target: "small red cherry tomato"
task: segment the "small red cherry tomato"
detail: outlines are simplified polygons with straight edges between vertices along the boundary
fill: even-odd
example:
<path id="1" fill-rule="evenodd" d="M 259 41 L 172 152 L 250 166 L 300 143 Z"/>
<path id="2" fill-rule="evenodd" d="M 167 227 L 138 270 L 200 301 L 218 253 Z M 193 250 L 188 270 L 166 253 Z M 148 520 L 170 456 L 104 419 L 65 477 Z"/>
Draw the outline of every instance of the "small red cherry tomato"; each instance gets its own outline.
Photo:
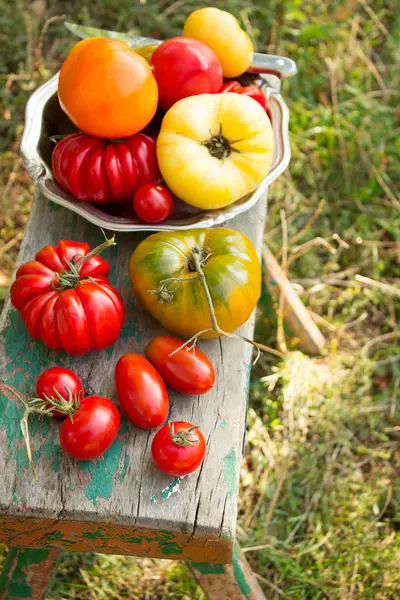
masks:
<path id="1" fill-rule="evenodd" d="M 82 382 L 75 373 L 68 369 L 60 367 L 54 367 L 48 369 L 41 374 L 38 379 L 36 385 L 36 393 L 37 397 L 47 400 L 49 398 L 58 401 L 60 400 L 59 396 L 68 401 L 72 399 L 80 400 L 83 396 L 84 392 Z M 52 414 L 59 418 L 65 418 L 66 415 L 53 409 Z M 52 407 L 51 403 L 47 403 L 48 408 Z"/>
<path id="2" fill-rule="evenodd" d="M 265 95 L 261 89 L 257 85 L 253 85 L 243 86 L 236 80 L 225 82 L 220 89 L 220 93 L 225 93 L 230 92 L 248 96 L 252 98 L 258 102 L 267 113 L 272 123 L 272 115 L 270 110 L 267 104 L 267 100 Z"/>
<path id="3" fill-rule="evenodd" d="M 172 197 L 168 189 L 164 186 L 157 184 L 147 184 L 140 187 L 134 195 L 133 204 L 134 209 L 138 217 L 144 221 L 151 223 L 157 223 L 163 221 L 171 214 L 173 205 Z"/>
<path id="4" fill-rule="evenodd" d="M 134 353 L 129 353 L 121 357 L 116 365 L 115 376 L 116 387 L 121 407 L 133 423 L 139 427 L 145 429 L 157 428 L 165 422 L 168 416 L 169 408 L 168 392 L 164 382 L 159 374 L 146 358 Z"/>
<path id="5" fill-rule="evenodd" d="M 220 90 L 220 93 L 240 93 L 243 88 L 241 84 L 238 81 L 234 80 L 230 80 L 232 81 L 225 82 L 222 86 Z"/>
<path id="6" fill-rule="evenodd" d="M 120 424 L 120 415 L 116 406 L 109 399 L 95 395 L 83 398 L 78 408 L 71 418 L 64 419 L 59 431 L 60 444 L 66 453 L 72 457 L 79 460 L 91 460 L 103 454 L 111 445 L 117 436 Z"/>
<path id="7" fill-rule="evenodd" d="M 186 422 L 176 421 L 164 425 L 156 434 L 153 440 L 151 450 L 154 463 L 163 472 L 173 476 L 182 476 L 190 473 L 197 469 L 202 462 L 204 458 L 206 450 L 206 442 L 204 436 L 198 427 Z"/>
<path id="8" fill-rule="evenodd" d="M 171 356 L 169 355 L 179 348 L 184 343 L 181 339 L 166 335 L 164 336 L 159 336 L 150 341 L 145 350 L 146 356 L 160 374 L 168 386 L 177 391 L 182 393 L 196 395 L 206 393 L 214 386 L 215 380 L 215 371 L 213 366 L 205 354 L 196 348 L 190 350 L 183 348 Z"/>

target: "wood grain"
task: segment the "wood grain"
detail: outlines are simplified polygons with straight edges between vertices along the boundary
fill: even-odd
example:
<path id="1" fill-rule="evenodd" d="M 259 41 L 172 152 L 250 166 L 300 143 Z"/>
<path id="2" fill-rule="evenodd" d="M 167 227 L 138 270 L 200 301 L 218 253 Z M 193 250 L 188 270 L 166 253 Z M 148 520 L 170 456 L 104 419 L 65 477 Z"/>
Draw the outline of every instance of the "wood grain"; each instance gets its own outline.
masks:
<path id="1" fill-rule="evenodd" d="M 56 420 L 31 420 L 32 446 L 40 482 L 36 482 L 30 475 L 19 427 L 20 407 L 17 400 L 3 386 L 0 390 L 0 470 L 3 480 L 0 492 L 0 514 L 15 522 L 19 519 L 33 518 L 39 531 L 41 519 L 53 522 L 53 535 L 42 543 L 46 546 L 72 549 L 57 528 L 65 532 L 65 525 L 86 521 L 89 530 L 101 525 L 120 527 L 127 531 L 144 530 L 164 532 L 168 539 L 161 540 L 159 551 L 151 554 L 169 558 L 181 558 L 185 542 L 192 547 L 194 560 L 208 560 L 207 539 L 211 541 L 214 562 L 230 562 L 236 525 L 238 480 L 245 425 L 246 404 L 252 349 L 240 341 L 219 339 L 201 342 L 200 346 L 209 356 L 216 367 L 217 381 L 213 390 L 202 397 L 189 397 L 170 392 L 171 418 L 190 421 L 200 426 L 208 442 L 207 456 L 201 468 L 195 473 L 179 482 L 159 473 L 152 464 L 149 449 L 154 433 L 139 430 L 123 419 L 118 439 L 104 457 L 96 461 L 77 463 L 59 451 Z M 111 349 L 74 358 L 49 350 L 29 337 L 18 314 L 7 301 L 0 322 L 0 380 L 26 394 L 33 392 L 36 378 L 43 369 L 59 364 L 71 368 L 79 374 L 89 392 L 95 392 L 117 401 L 114 385 L 114 367 L 119 357 L 127 352 L 142 352 L 149 339 L 164 332 L 160 326 L 136 305 L 127 275 L 127 266 L 132 251 L 145 235 L 117 234 L 118 246 L 104 255 L 112 264 L 112 281 L 122 293 L 127 309 L 126 321 L 120 338 Z M 87 241 L 94 246 L 102 240 L 102 234 L 98 229 L 70 212 L 39 197 L 35 200 L 18 263 L 31 259 L 44 244 L 57 244 L 60 238 Z M 248 235 L 260 253 L 266 207 L 266 199 L 226 225 Z M 252 337 L 254 315 L 240 330 L 245 336 Z M 138 543 L 133 539 L 131 543 L 132 553 L 136 555 Z M 129 553 L 129 535 L 125 535 L 125 553 Z M 1 534 L 12 543 L 6 530 Z"/>

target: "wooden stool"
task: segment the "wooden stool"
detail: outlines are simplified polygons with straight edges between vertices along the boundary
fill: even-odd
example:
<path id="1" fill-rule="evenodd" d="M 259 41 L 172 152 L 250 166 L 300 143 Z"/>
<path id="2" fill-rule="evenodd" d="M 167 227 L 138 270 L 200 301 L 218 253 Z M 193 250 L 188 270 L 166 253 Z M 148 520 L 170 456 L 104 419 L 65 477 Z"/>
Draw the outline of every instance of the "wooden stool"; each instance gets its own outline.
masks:
<path id="1" fill-rule="evenodd" d="M 2 481 L 0 492 L 0 541 L 10 547 L 0 585 L 0 598 L 9 600 L 20 598 L 42 599 L 51 574 L 51 568 L 59 551 L 95 552 L 187 560 L 209 598 L 265 598 L 235 544 L 238 484 L 245 430 L 246 408 L 252 353 L 251 346 L 240 341 L 221 338 L 200 343 L 216 367 L 217 379 L 214 389 L 205 396 L 187 397 L 171 392 L 171 419 L 186 420 L 200 426 L 207 440 L 207 454 L 201 468 L 192 475 L 181 480 L 165 476 L 152 465 L 150 447 L 154 432 L 136 429 L 123 417 L 118 439 L 101 459 L 88 462 L 77 462 L 60 452 L 56 419 L 31 419 L 32 447 L 39 483 L 31 476 L 19 425 L 22 408 L 12 393 L 0 384 L 0 470 Z M 117 400 L 114 384 L 114 368 L 119 357 L 128 352 L 143 352 L 148 340 L 165 331 L 149 316 L 137 307 L 127 274 L 129 256 L 144 235 L 117 234 L 118 246 L 104 253 L 112 268 L 111 280 L 123 294 L 127 315 L 120 339 L 110 349 L 73 358 L 50 350 L 31 339 L 18 313 L 7 301 L 0 322 L 0 380 L 24 394 L 33 393 L 38 374 L 55 364 L 71 368 L 83 379 L 86 390 Z M 94 247 L 103 239 L 99 230 L 73 213 L 57 206 L 38 196 L 34 203 L 19 257 L 19 264 L 31 259 L 44 244 L 56 245 L 61 238 L 87 242 Z M 247 235 L 261 253 L 267 199 L 262 199 L 249 211 L 226 225 Z M 254 316 L 240 330 L 244 336 L 253 337 Z"/>

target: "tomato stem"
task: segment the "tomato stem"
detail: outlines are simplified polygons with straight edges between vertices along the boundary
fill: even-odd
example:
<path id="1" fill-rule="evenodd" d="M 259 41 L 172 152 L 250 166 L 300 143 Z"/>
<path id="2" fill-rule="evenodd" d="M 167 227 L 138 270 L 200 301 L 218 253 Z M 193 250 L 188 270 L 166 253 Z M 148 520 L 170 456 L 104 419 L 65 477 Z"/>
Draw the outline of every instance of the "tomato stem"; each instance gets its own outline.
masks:
<path id="1" fill-rule="evenodd" d="M 171 438 L 174 443 L 179 446 L 186 447 L 198 444 L 198 440 L 191 440 L 187 438 L 194 430 L 198 429 L 198 426 L 193 426 L 188 429 L 180 430 L 178 432 L 174 432 L 173 427 L 173 423 L 168 422 L 168 426 Z"/>
<path id="2" fill-rule="evenodd" d="M 266 349 L 266 347 L 258 344 L 252 340 L 244 336 L 233 333 L 226 332 L 220 328 L 216 316 L 212 298 L 202 266 L 202 257 L 201 252 L 198 248 L 194 248 L 190 257 L 191 263 L 197 272 L 206 296 L 207 303 L 209 308 L 212 326 L 197 333 L 184 343 L 172 352 L 169 356 L 172 356 L 184 348 L 194 348 L 200 336 L 206 333 L 213 331 L 217 333 L 218 335 L 228 337 L 233 339 L 242 340 L 252 345 L 256 349 L 257 354 L 252 364 L 255 365 L 260 357 L 261 351 Z"/>
<path id="3" fill-rule="evenodd" d="M 78 286 L 81 280 L 86 279 L 92 280 L 88 277 L 80 278 L 79 272 L 84 263 L 89 259 L 100 254 L 107 248 L 111 246 L 117 245 L 114 234 L 111 238 L 107 238 L 103 230 L 102 230 L 105 240 L 104 242 L 88 252 L 89 253 L 82 257 L 75 263 L 75 255 L 70 261 L 66 260 L 68 269 L 58 274 L 58 280 L 57 284 L 52 283 L 52 287 L 54 290 L 61 291 L 68 289 L 73 289 Z"/>
<path id="4" fill-rule="evenodd" d="M 230 141 L 222 134 L 222 124 L 220 124 L 220 129 L 218 135 L 212 135 L 210 131 L 211 136 L 209 140 L 206 140 L 200 143 L 207 148 L 211 156 L 217 158 L 221 160 L 229 157 L 232 152 L 241 153 L 238 149 L 234 148 L 232 145 L 242 140 L 241 139 Z"/>
<path id="5" fill-rule="evenodd" d="M 20 427 L 24 440 L 27 456 L 32 473 L 38 482 L 39 478 L 35 469 L 33 462 L 30 440 L 29 427 L 28 423 L 30 414 L 35 413 L 39 415 L 52 416 L 54 410 L 63 414 L 73 420 L 73 415 L 80 406 L 82 392 L 73 395 L 70 389 L 65 387 L 68 397 L 68 401 L 63 397 L 55 387 L 53 387 L 57 399 L 44 395 L 44 398 L 40 398 L 32 397 L 24 398 L 18 391 L 4 383 L 4 387 L 19 399 L 23 404 L 25 409 L 22 417 L 20 421 Z"/>

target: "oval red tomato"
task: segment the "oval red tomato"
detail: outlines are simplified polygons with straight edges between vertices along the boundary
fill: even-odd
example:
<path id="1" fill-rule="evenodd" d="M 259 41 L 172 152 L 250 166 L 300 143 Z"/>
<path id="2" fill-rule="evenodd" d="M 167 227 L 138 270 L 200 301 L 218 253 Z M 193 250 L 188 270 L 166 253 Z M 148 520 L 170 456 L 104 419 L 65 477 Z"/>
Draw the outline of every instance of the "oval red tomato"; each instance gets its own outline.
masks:
<path id="1" fill-rule="evenodd" d="M 158 184 L 148 184 L 139 188 L 134 195 L 133 204 L 134 209 L 138 217 L 144 221 L 152 223 L 157 223 L 163 221 L 171 214 L 173 206 L 172 196 L 166 187 Z"/>
<path id="2" fill-rule="evenodd" d="M 119 141 L 111 142 L 82 133 L 76 133 L 66 137 L 57 144 L 52 154 L 52 166 L 55 179 L 62 189 L 70 193 L 79 200 L 98 203 L 128 201 L 139 187 L 145 184 L 156 182 L 160 176 L 157 163 L 155 138 L 142 133 L 131 136 Z"/>
<path id="3" fill-rule="evenodd" d="M 190 350 L 183 348 L 171 356 L 169 355 L 183 345 L 184 341 L 176 337 L 164 335 L 166 336 L 159 336 L 150 341 L 145 350 L 146 356 L 160 374 L 169 387 L 181 393 L 196 395 L 206 393 L 214 386 L 215 380 L 215 371 L 213 366 L 205 354 L 196 348 Z"/>
<path id="4" fill-rule="evenodd" d="M 66 453 L 72 457 L 79 460 L 91 460 L 103 454 L 111 445 L 117 436 L 120 424 L 120 415 L 116 406 L 109 399 L 96 395 L 86 397 L 81 401 L 80 406 L 73 415 L 73 421 L 69 418 L 65 419 L 62 424 L 59 431 L 60 444 Z"/>
<path id="5" fill-rule="evenodd" d="M 121 357 L 116 365 L 115 376 L 116 387 L 121 407 L 134 424 L 144 429 L 149 429 L 158 427 L 166 421 L 169 410 L 168 392 L 164 382 L 152 365 L 144 357 L 134 353 L 129 353 Z"/>
<path id="6" fill-rule="evenodd" d="M 60 400 L 56 392 L 66 401 L 70 401 L 71 397 L 76 400 L 80 400 L 83 396 L 84 391 L 82 383 L 78 376 L 70 370 L 62 367 L 54 367 L 48 369 L 41 374 L 38 379 L 36 385 L 36 395 L 40 398 L 46 399 L 49 398 L 58 401 Z M 66 415 L 53 409 L 52 414 L 57 417 L 64 419 Z M 49 402 L 46 407 L 50 408 L 53 406 Z"/>
<path id="7" fill-rule="evenodd" d="M 208 93 L 218 93 L 223 83 L 222 68 L 217 56 L 210 48 L 203 43 L 193 39 L 181 37 L 176 37 L 168 40 L 159 45 L 152 55 L 150 63 L 153 67 L 153 74 L 157 82 L 159 91 L 159 103 L 166 110 L 179 100 L 189 96 Z"/>
<path id="8" fill-rule="evenodd" d="M 206 442 L 203 434 L 197 427 L 187 422 L 176 421 L 164 425 L 156 434 L 153 440 L 151 450 L 154 463 L 161 471 L 173 476 L 181 476 L 189 474 L 198 468 L 202 462 L 204 458 L 206 450 Z"/>
<path id="9" fill-rule="evenodd" d="M 66 240 L 61 240 L 57 247 L 49 245 L 45 246 L 36 254 L 35 259 L 20 266 L 16 273 L 16 278 L 11 287 L 10 292 L 12 305 L 18 310 L 29 332 L 35 339 L 39 339 L 48 347 L 55 350 L 63 350 L 69 354 L 73 355 L 86 353 L 90 350 L 101 350 L 111 345 L 118 339 L 124 320 L 124 308 L 122 299 L 119 293 L 110 283 L 108 277 L 110 270 L 109 264 L 99 256 L 92 256 L 80 264 L 81 260 L 90 252 L 89 244 Z M 71 284 L 62 284 L 67 277 Z M 73 274 L 73 269 L 78 270 L 78 277 Z"/>

